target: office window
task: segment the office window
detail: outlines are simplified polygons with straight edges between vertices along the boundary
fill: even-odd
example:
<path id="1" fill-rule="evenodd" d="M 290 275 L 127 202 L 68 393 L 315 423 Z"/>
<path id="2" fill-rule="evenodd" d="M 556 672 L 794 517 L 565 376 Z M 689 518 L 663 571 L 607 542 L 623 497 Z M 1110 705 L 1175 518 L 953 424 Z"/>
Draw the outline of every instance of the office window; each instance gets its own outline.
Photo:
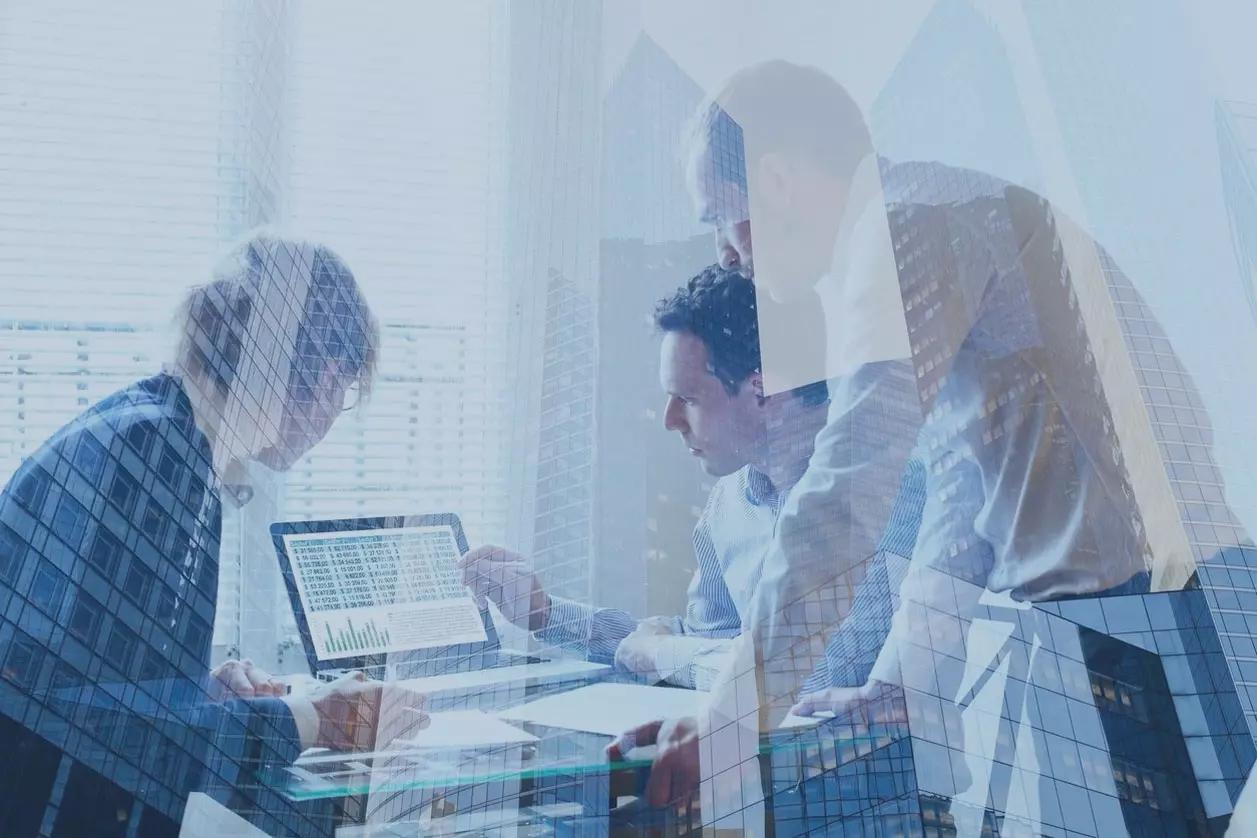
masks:
<path id="1" fill-rule="evenodd" d="M 139 492 L 139 487 L 136 482 L 122 467 L 118 467 L 114 475 L 109 496 L 110 500 L 117 506 L 124 516 L 130 517 L 133 512 L 135 502 Z"/>
<path id="2" fill-rule="evenodd" d="M 30 588 L 30 601 L 50 616 L 56 617 L 60 610 L 67 587 L 67 579 L 62 573 L 49 563 L 41 560 Z"/>
<path id="3" fill-rule="evenodd" d="M 133 559 L 129 564 L 122 587 L 123 593 L 142 608 L 147 607 L 149 595 L 153 585 L 153 574 L 141 565 L 139 561 Z"/>
<path id="4" fill-rule="evenodd" d="M 44 469 L 38 465 L 33 465 L 17 485 L 13 496 L 15 500 L 33 514 L 38 514 L 42 507 L 51 481 L 50 477 Z"/>
<path id="5" fill-rule="evenodd" d="M 90 643 L 94 642 L 102 620 L 103 609 L 99 602 L 85 592 L 79 591 L 76 596 L 71 607 L 70 619 L 67 624 L 69 631 L 83 641 Z"/>
<path id="6" fill-rule="evenodd" d="M 88 556 L 90 561 L 107 577 L 111 578 L 114 574 L 124 550 L 123 546 L 115 536 L 102 526 L 98 526 L 96 530 Z"/>
<path id="7" fill-rule="evenodd" d="M 80 693 L 85 682 L 83 676 L 68 665 L 63 663 L 59 663 L 54 667 L 50 682 L 50 708 L 65 718 L 70 718 L 76 706 L 80 706 Z"/>
<path id="8" fill-rule="evenodd" d="M 0 579 L 11 585 L 21 570 L 22 564 L 26 551 L 26 545 L 19 535 L 7 526 L 0 524 Z"/>
<path id="9" fill-rule="evenodd" d="M 43 648 L 28 636 L 20 633 L 8 643 L 8 649 L 3 665 L 3 677 L 25 691 L 31 690 L 35 685 L 45 654 Z"/>
<path id="10" fill-rule="evenodd" d="M 79 469 L 88 480 L 95 481 L 100 479 L 105 465 L 106 453 L 98 441 L 91 434 L 84 434 L 80 438 L 74 457 L 75 467 Z"/>
<path id="11" fill-rule="evenodd" d="M 124 672 L 130 668 L 131 660 L 137 644 L 137 639 L 134 633 L 116 621 L 111 630 L 109 638 L 105 647 L 105 659 Z"/>

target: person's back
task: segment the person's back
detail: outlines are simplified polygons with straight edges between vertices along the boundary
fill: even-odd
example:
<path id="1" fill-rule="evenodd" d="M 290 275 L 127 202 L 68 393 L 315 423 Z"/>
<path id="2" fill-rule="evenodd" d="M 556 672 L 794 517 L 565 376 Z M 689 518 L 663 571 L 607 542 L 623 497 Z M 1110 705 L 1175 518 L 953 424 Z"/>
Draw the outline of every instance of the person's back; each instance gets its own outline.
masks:
<path id="1" fill-rule="evenodd" d="M 1079 304 L 1079 294 L 1107 295 L 1105 271 L 1117 271 L 1109 257 L 1036 194 L 985 174 L 932 163 L 882 163 L 882 181 L 903 298 L 914 303 L 905 314 L 913 344 L 918 388 L 924 397 L 928 445 L 919 446 L 933 475 L 917 551 L 942 553 L 957 545 L 986 544 L 988 554 L 960 572 L 971 581 L 1019 600 L 1042 601 L 1109 590 L 1147 572 L 1151 553 L 1126 469 L 1114 419 L 1095 360 L 1094 332 Z M 1075 251 L 1067 254 L 1058 225 L 1075 234 Z M 980 510 L 967 510 L 965 499 L 984 499 Z"/>
<path id="2" fill-rule="evenodd" d="M 5 807 L 18 822 L 43 819 L 49 806 L 57 807 L 59 828 L 100 823 L 101 789 L 114 787 L 144 805 L 146 825 L 162 819 L 178 825 L 189 790 L 210 790 L 225 783 L 239 794 L 252 794 L 235 775 L 227 745 L 209 746 L 221 733 L 218 717 L 197 709 L 207 701 L 210 649 L 216 604 L 222 509 L 212 481 L 210 445 L 194 423 L 188 398 L 177 379 L 162 373 L 113 394 L 65 426 L 23 462 L 0 495 L 0 552 L 5 553 L 3 589 L 27 607 L 3 619 L 9 632 L 6 677 L 23 699 L 4 703 L 3 711 L 25 727 L 10 726 L 4 747 L 33 733 L 45 740 L 70 772 L 65 786 L 55 783 L 54 771 L 22 787 L 23 798 Z M 249 722 L 277 729 L 263 740 L 280 749 L 262 761 L 289 762 L 297 753 L 295 738 L 283 726 L 276 707 L 253 701 Z"/>
<path id="3" fill-rule="evenodd" d="M 273 786 L 279 770 L 312 744 L 356 747 L 347 730 L 374 729 L 375 717 L 359 717 L 358 696 L 371 688 L 360 681 L 336 685 L 314 697 L 244 697 L 210 669 L 222 532 L 223 477 L 251 460 L 284 470 L 325 436 L 354 386 L 370 386 L 379 331 L 347 268 L 327 249 L 262 233 L 245 242 L 221 264 L 212 282 L 192 289 L 179 313 L 180 341 L 167 370 L 116 392 L 65 425 L 21 464 L 0 494 L 0 591 L 10 606 L 0 616 L 5 679 L 0 680 L 0 743 L 13 752 L 31 754 L 32 775 L 0 792 L 0 815 L 13 835 L 33 835 L 50 823 L 54 835 L 94 835 L 111 823 L 152 835 L 176 835 L 191 794 L 204 793 L 271 833 L 326 834 L 331 826 L 322 814 L 292 806 Z"/>

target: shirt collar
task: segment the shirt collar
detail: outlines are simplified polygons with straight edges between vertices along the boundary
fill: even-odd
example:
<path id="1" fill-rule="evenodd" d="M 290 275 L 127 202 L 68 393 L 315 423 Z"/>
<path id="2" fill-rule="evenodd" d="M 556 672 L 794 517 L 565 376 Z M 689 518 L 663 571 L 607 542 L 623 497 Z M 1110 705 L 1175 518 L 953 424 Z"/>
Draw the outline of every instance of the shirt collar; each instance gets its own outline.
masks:
<path id="1" fill-rule="evenodd" d="M 853 178 L 833 255 L 830 273 L 819 282 L 816 289 L 825 315 L 827 331 L 827 377 L 832 379 L 846 375 L 869 363 L 911 357 L 893 244 L 891 239 L 880 172 L 880 159 L 870 154 L 859 166 Z"/>
<path id="2" fill-rule="evenodd" d="M 747 500 L 754 505 L 761 506 L 775 502 L 780 494 L 773 486 L 769 478 L 765 474 L 750 466 L 746 466 L 745 495 Z"/>
<path id="3" fill-rule="evenodd" d="M 852 177 L 834 249 L 832 271 L 841 276 L 851 270 L 852 250 L 870 246 L 868 231 L 862 230 L 857 236 L 857 229 L 868 224 L 861 224 L 867 214 L 874 211 L 885 213 L 885 201 L 882 191 L 879 159 L 876 154 L 869 154 L 858 166 Z"/>

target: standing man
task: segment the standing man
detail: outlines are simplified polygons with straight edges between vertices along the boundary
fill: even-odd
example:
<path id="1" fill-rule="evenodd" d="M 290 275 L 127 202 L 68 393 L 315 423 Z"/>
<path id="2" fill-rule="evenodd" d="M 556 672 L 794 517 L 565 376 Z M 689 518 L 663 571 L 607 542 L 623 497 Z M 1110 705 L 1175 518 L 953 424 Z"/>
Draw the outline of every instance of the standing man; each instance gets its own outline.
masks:
<path id="1" fill-rule="evenodd" d="M 999 648 L 965 646 L 969 622 L 995 622 L 988 600 L 1015 622 L 1032 603 L 1060 598 L 1148 590 L 1152 545 L 1137 506 L 1080 308 L 1106 294 L 1103 271 L 1116 269 L 1094 242 L 1032 193 L 978 173 L 923 163 L 893 164 L 876 155 L 861 112 L 842 87 L 818 70 L 772 61 L 736 74 L 699 112 L 691 148 L 691 183 L 704 220 L 714 226 L 720 265 L 754 278 L 758 288 L 783 301 L 813 288 L 821 296 L 831 341 L 823 374 L 835 377 L 830 415 L 808 469 L 784 507 L 747 622 L 703 716 L 633 730 L 612 752 L 634 744 L 658 744 L 648 795 L 655 804 L 686 798 L 699 786 L 704 823 L 760 834 L 765 827 L 757 740 L 783 717 L 824 655 L 832 632 L 851 610 L 850 590 L 884 534 L 893 495 L 883 489 L 915 450 L 924 460 L 927 482 L 921 526 L 891 637 L 866 688 L 809 698 L 806 706 L 846 710 L 880 684 L 926 688 L 960 708 L 977 693 L 1003 694 Z M 817 374 L 784 331 L 761 325 L 766 383 L 804 380 Z M 977 797 L 985 802 L 994 754 L 966 720 L 967 765 Z M 921 636 L 920 625 L 944 627 Z"/>

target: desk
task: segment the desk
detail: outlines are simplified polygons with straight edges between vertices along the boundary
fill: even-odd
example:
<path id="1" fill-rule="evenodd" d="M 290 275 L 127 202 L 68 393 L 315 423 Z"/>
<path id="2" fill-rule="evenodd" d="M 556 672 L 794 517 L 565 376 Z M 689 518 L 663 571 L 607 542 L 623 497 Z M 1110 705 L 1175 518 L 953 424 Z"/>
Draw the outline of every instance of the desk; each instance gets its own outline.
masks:
<path id="1" fill-rule="evenodd" d="M 635 796 L 650 764 L 646 759 L 611 764 L 604 753 L 610 737 L 519 722 L 518 726 L 538 738 L 532 743 L 453 750 L 417 749 L 334 755 L 280 772 L 272 782 L 294 801 L 341 800 L 346 824 L 396 824 L 387 835 L 609 835 L 609 812 L 626 797 Z M 814 727 L 781 731 L 762 738 L 761 751 L 770 803 L 778 796 L 795 810 L 803 782 L 859 762 L 861 758 L 907 737 L 906 723 L 873 724 L 838 717 Z M 466 709 L 470 702 L 488 713 L 576 686 L 564 685 L 531 685 L 453 702 L 437 701 L 433 710 Z M 830 811 L 825 801 L 812 801 L 808 818 Z M 353 828 L 337 835 L 354 836 Z"/>

